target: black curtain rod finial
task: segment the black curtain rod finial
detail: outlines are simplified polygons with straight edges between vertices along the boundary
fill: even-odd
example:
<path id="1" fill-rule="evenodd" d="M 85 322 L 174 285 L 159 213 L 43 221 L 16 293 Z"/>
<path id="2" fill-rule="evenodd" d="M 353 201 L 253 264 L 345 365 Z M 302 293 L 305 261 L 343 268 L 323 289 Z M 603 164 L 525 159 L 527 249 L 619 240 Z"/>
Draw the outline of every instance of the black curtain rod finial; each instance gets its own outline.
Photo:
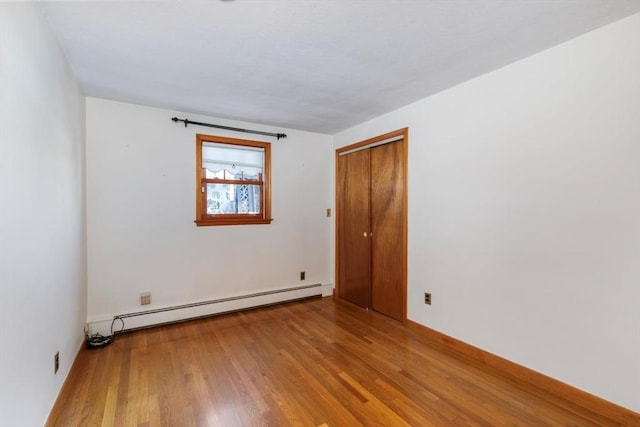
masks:
<path id="1" fill-rule="evenodd" d="M 184 122 L 185 128 L 187 127 L 188 123 L 188 119 L 186 119 L 182 120 L 177 118 L 178 117 L 173 117 L 171 120 L 175 122 L 182 121 Z"/>

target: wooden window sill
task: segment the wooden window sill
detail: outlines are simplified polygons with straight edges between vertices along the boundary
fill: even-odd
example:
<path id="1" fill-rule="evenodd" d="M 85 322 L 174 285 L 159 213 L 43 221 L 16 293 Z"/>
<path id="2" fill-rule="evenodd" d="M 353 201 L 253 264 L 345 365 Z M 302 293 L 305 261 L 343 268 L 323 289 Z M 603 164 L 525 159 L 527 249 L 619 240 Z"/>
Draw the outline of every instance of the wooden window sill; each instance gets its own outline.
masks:
<path id="1" fill-rule="evenodd" d="M 198 227 L 203 226 L 213 226 L 236 225 L 247 225 L 266 224 L 270 224 L 274 219 L 253 218 L 239 219 L 227 219 L 223 218 L 221 219 L 201 219 L 193 221 Z"/>

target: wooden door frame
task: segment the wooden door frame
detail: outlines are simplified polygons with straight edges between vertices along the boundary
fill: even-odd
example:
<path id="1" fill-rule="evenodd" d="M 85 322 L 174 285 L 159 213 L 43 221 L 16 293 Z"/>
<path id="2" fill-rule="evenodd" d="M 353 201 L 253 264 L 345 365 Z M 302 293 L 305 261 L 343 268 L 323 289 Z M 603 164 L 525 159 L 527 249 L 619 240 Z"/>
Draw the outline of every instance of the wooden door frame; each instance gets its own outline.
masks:
<path id="1" fill-rule="evenodd" d="M 407 276 L 408 254 L 408 141 L 408 128 L 405 127 L 394 131 L 339 148 L 335 150 L 334 166 L 335 174 L 334 180 L 335 186 L 335 267 L 334 275 L 335 287 L 335 296 L 342 300 L 340 292 L 340 258 L 339 239 L 341 235 L 340 217 L 341 213 L 338 207 L 341 195 L 341 191 L 339 187 L 338 167 L 338 159 L 341 153 L 354 150 L 367 148 L 388 139 L 402 137 L 403 142 L 403 153 L 401 161 L 403 162 L 403 174 L 402 178 L 404 191 L 402 196 L 403 202 L 403 210 L 402 255 L 403 259 L 401 271 L 402 271 L 402 324 L 407 325 Z"/>

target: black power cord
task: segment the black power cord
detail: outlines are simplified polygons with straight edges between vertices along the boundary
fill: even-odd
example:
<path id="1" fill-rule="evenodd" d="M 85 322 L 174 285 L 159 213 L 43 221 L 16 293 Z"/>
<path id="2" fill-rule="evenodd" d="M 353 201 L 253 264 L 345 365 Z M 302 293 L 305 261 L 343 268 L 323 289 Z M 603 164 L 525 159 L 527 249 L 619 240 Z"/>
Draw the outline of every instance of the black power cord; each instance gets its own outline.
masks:
<path id="1" fill-rule="evenodd" d="M 115 335 L 124 331 L 124 320 L 116 316 L 113 320 L 111 326 L 111 335 L 107 336 L 104 336 L 98 333 L 92 335 L 87 337 L 86 346 L 89 349 L 95 349 L 102 348 L 112 343 L 115 339 Z M 118 331 L 114 331 L 114 327 L 116 320 L 122 321 L 122 328 Z"/>
<path id="2" fill-rule="evenodd" d="M 113 342 L 113 336 L 104 336 L 98 333 L 96 333 L 87 338 L 86 344 L 86 348 L 91 349 L 95 349 L 105 347 Z"/>

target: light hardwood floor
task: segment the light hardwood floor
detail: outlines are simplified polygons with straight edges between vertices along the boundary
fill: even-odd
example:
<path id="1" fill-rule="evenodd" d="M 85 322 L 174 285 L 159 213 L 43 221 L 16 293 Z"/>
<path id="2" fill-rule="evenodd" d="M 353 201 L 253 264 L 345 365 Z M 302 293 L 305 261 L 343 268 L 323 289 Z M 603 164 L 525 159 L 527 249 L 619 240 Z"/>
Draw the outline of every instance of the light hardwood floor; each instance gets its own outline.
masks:
<path id="1" fill-rule="evenodd" d="M 384 316 L 326 298 L 319 298 L 122 334 L 108 347 L 98 350 L 82 350 L 49 417 L 48 426 L 348 426 L 452 426 L 456 425 L 501 426 L 575 426 L 616 425 L 611 420 L 540 390 L 530 390 L 523 384 L 465 360 L 424 339 L 421 335 Z"/>

